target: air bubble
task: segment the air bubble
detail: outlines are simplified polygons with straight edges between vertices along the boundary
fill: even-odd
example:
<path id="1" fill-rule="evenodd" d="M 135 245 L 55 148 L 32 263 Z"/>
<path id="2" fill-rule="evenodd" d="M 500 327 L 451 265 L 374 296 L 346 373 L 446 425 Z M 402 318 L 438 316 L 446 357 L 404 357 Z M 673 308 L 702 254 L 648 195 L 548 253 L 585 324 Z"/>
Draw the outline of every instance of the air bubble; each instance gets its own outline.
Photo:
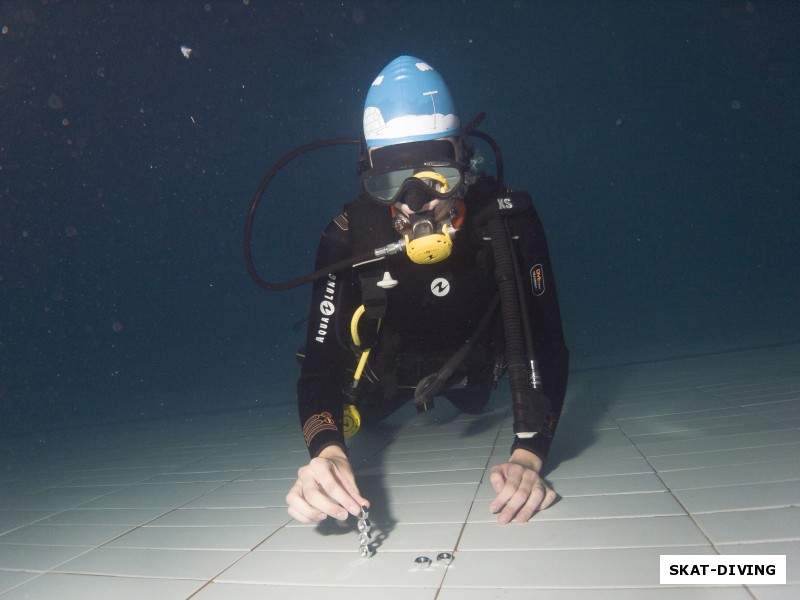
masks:
<path id="1" fill-rule="evenodd" d="M 60 110 L 64 108 L 64 103 L 60 96 L 55 93 L 51 93 L 48 98 L 48 105 L 51 109 L 56 110 Z"/>

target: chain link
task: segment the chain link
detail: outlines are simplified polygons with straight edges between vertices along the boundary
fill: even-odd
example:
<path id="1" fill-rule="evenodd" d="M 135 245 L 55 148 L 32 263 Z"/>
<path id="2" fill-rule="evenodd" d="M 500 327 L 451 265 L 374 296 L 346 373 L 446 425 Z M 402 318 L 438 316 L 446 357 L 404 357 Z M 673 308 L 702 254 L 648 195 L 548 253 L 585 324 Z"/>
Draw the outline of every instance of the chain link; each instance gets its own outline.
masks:
<path id="1" fill-rule="evenodd" d="M 374 555 L 374 551 L 370 545 L 372 538 L 370 531 L 371 525 L 368 519 L 369 513 L 366 506 L 362 506 L 357 526 L 359 534 L 358 538 L 360 554 L 363 558 L 370 558 Z"/>

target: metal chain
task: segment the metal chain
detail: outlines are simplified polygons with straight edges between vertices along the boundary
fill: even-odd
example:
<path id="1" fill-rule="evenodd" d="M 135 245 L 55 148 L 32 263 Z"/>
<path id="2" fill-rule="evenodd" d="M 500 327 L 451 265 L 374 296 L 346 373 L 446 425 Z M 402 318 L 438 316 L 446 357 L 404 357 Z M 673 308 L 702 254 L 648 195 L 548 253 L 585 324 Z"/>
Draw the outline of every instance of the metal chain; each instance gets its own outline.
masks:
<path id="1" fill-rule="evenodd" d="M 358 538 L 360 554 L 363 558 L 371 558 L 374 554 L 374 550 L 369 546 L 372 539 L 370 532 L 371 525 L 368 519 L 369 513 L 366 506 L 362 506 L 357 526 L 359 534 Z"/>
<path id="2" fill-rule="evenodd" d="M 357 524 L 359 549 L 361 557 L 367 559 L 375 555 L 375 550 L 371 547 L 372 537 L 370 533 L 371 525 L 369 518 L 369 512 L 367 506 L 362 506 Z M 450 565 L 453 561 L 454 557 L 452 553 L 448 552 L 440 552 L 437 557 L 437 562 L 445 566 Z M 432 562 L 430 558 L 424 556 L 420 556 L 415 559 L 416 566 L 423 569 L 428 568 Z"/>

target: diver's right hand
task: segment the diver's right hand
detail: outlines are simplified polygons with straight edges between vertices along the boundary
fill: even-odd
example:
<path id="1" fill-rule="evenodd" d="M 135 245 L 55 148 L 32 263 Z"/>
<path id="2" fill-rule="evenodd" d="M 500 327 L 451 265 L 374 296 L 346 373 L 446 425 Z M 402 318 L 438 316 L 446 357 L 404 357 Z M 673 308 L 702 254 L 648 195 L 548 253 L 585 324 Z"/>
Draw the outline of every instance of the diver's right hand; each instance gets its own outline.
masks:
<path id="1" fill-rule="evenodd" d="M 298 477 L 286 496 L 289 516 L 303 523 L 321 521 L 330 516 L 339 520 L 345 520 L 349 513 L 355 516 L 360 516 L 362 506 L 369 507 L 369 502 L 359 492 L 351 466 L 343 449 L 334 444 L 323 449 L 320 455 L 298 470 Z"/>

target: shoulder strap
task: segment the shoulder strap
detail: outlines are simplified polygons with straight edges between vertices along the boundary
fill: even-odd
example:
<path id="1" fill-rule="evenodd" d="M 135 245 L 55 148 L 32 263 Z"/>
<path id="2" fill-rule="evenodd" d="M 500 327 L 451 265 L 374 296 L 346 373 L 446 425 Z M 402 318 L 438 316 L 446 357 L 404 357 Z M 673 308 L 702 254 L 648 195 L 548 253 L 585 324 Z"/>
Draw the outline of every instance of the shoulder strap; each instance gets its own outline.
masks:
<path id="1" fill-rule="evenodd" d="M 349 230 L 353 251 L 355 255 L 380 247 L 392 242 L 397 237 L 392 225 L 391 209 L 361 196 L 354 201 L 346 205 L 345 209 L 347 213 L 349 222 Z"/>
<path id="2" fill-rule="evenodd" d="M 527 213 L 533 208 L 532 200 L 529 194 L 525 192 L 508 190 L 484 197 L 479 209 L 475 211 L 473 219 L 478 227 L 483 227 L 494 216 L 509 217 Z"/>

